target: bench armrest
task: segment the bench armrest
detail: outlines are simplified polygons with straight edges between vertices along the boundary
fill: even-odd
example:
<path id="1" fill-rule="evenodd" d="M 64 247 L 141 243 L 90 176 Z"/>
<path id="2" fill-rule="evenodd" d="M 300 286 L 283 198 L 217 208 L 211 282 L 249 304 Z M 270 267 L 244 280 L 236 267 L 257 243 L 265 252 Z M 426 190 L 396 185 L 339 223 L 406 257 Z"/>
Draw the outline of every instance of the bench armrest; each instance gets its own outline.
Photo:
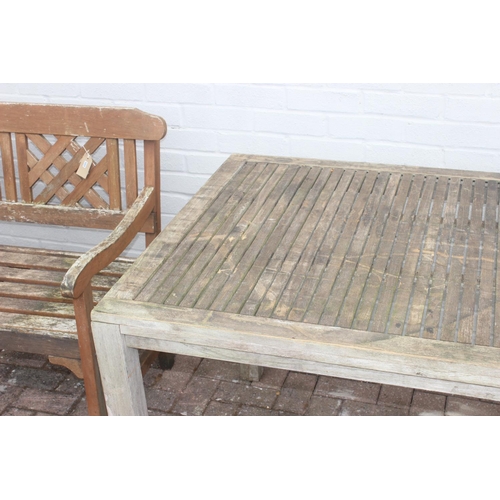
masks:
<path id="1" fill-rule="evenodd" d="M 78 298 L 90 284 L 92 278 L 116 259 L 127 247 L 138 233 L 153 210 L 155 204 L 154 187 L 145 187 L 141 193 L 112 233 L 103 241 L 80 257 L 67 272 L 61 284 L 61 292 L 64 297 L 74 299 Z"/>

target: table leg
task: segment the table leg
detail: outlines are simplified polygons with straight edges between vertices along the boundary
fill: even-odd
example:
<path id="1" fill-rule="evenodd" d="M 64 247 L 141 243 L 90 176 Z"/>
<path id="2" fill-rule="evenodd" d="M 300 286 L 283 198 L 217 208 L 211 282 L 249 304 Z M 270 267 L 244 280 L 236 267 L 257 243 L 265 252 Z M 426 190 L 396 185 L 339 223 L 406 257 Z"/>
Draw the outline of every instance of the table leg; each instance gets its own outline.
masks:
<path id="1" fill-rule="evenodd" d="M 118 326 L 104 323 L 92 322 L 92 329 L 108 413 L 110 416 L 117 415 L 130 416 L 134 415 L 147 416 L 148 414 L 138 350 L 127 346 Z"/>
<path id="2" fill-rule="evenodd" d="M 245 381 L 250 382 L 258 382 L 263 374 L 263 368 L 258 366 L 240 364 L 240 378 Z"/>

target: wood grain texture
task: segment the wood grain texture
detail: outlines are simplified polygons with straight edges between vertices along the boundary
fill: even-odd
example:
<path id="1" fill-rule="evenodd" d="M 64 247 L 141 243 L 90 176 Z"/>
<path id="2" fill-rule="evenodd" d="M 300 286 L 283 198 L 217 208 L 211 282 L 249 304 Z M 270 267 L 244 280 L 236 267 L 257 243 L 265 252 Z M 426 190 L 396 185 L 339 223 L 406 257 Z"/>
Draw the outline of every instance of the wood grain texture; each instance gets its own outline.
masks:
<path id="1" fill-rule="evenodd" d="M 160 117 L 155 117 L 138 110 L 129 108 L 77 106 L 38 104 L 0 103 L 0 132 L 29 133 L 37 133 L 57 135 L 132 139 L 160 141 L 166 134 L 166 122 Z"/>
<path id="2" fill-rule="evenodd" d="M 156 237 L 161 226 L 160 189 L 160 141 L 166 133 L 166 125 L 163 119 L 134 109 L 0 103 L 0 143 L 3 183 L 0 187 L 0 220 L 9 221 L 104 229 L 113 231 L 102 243 L 83 255 L 39 249 L 24 249 L 0 245 L 0 348 L 43 354 L 57 358 L 67 366 L 81 366 L 90 415 L 106 414 L 106 411 L 92 337 L 90 314 L 94 306 L 130 266 L 130 262 L 118 257 L 139 232 L 145 232 L 148 245 Z M 145 141 L 145 186 L 138 186 L 137 141 Z M 94 161 L 86 178 L 82 179 L 76 174 L 81 158 L 86 153 L 92 155 Z M 157 354 L 145 353 L 145 364 L 154 359 Z M 123 144 L 125 165 L 120 164 L 120 148 Z M 120 172 L 123 165 L 126 172 L 123 187 Z M 127 205 L 126 210 L 122 210 L 122 191 Z M 16 156 L 11 145 L 14 136 Z M 17 197 L 17 183 L 20 193 Z"/>
<path id="3" fill-rule="evenodd" d="M 2 160 L 3 174 L 4 194 L 7 201 L 13 202 L 17 201 L 17 192 L 15 182 L 15 169 L 14 164 L 12 143 L 11 134 L 7 133 L 0 133 L 0 151 Z"/>
<path id="4" fill-rule="evenodd" d="M 118 326 L 130 349 L 149 348 L 225 360 L 247 365 L 243 372 L 250 373 L 252 367 L 265 366 L 352 378 L 500 400 L 499 311 L 497 293 L 500 289 L 499 252 L 500 175 L 495 174 L 240 155 L 234 155 L 222 166 L 98 306 L 93 313 L 93 320 Z"/>

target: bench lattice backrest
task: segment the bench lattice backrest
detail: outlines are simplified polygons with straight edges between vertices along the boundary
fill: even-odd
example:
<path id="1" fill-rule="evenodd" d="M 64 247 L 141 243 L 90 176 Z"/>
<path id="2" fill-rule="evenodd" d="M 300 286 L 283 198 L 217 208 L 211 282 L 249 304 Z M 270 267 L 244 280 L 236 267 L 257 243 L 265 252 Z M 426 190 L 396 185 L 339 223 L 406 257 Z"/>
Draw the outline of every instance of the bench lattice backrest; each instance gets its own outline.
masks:
<path id="1" fill-rule="evenodd" d="M 162 118 L 147 114 L 135 109 L 0 103 L 0 148 L 2 163 L 2 174 L 0 178 L 0 220 L 10 220 L 109 229 L 113 229 L 123 216 L 123 212 L 133 204 L 142 185 L 156 188 L 159 208 L 159 141 L 166 135 L 166 124 Z M 92 157 L 93 163 L 86 178 L 80 177 L 77 173 L 82 157 L 88 152 Z M 150 218 L 143 231 L 149 233 L 157 232 L 159 225 L 159 213 Z M 143 168 L 138 168 L 139 157 L 143 157 Z M 139 178 L 138 172 L 144 173 L 143 178 Z"/>

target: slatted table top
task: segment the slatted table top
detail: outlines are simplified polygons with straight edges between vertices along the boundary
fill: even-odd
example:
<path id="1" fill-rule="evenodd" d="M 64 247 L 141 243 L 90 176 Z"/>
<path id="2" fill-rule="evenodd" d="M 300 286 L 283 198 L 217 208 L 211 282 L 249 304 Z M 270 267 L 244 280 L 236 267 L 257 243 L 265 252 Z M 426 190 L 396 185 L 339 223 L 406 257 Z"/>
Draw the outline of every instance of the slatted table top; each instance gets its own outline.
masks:
<path id="1" fill-rule="evenodd" d="M 112 291 L 109 298 L 166 306 L 171 309 L 210 311 L 266 319 L 271 319 L 462 344 L 499 347 L 500 343 L 500 307 L 496 307 L 496 292 L 500 284 L 498 262 L 500 175 L 467 172 L 236 155 L 230 158 L 181 212 Z"/>

